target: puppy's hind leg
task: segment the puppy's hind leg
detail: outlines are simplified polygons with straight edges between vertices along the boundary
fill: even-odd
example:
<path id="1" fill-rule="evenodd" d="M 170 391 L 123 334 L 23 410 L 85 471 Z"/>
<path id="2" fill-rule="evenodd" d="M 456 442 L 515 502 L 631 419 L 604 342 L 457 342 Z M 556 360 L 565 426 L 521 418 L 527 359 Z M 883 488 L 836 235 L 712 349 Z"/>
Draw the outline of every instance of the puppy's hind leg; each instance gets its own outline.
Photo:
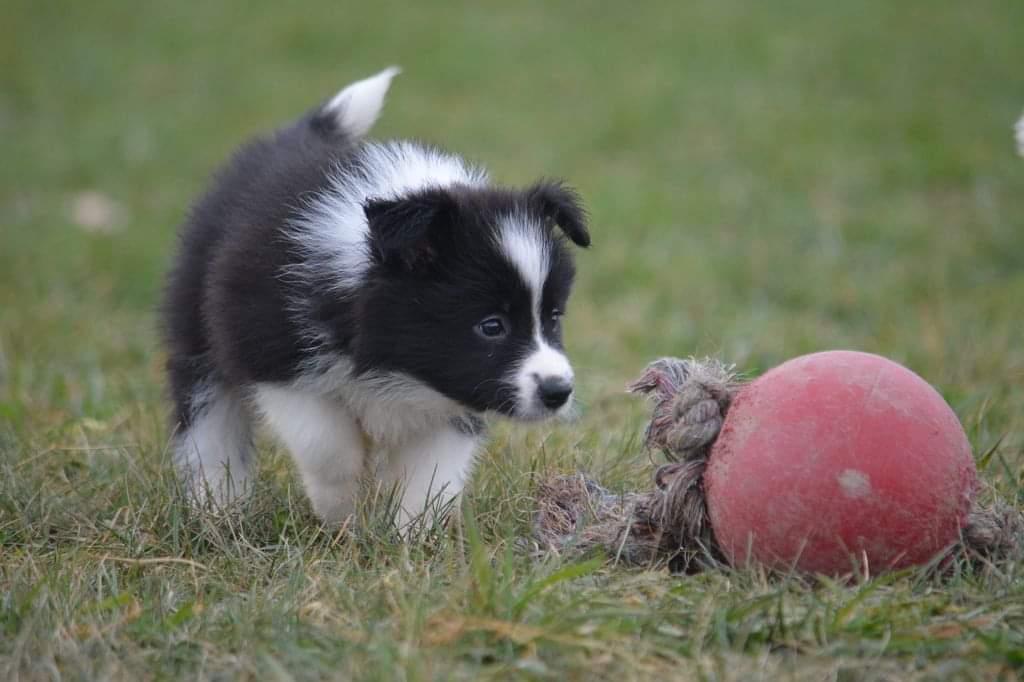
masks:
<path id="1" fill-rule="evenodd" d="M 336 401 L 317 395 L 278 385 L 264 384 L 257 389 L 256 400 L 265 420 L 292 455 L 315 513 L 327 524 L 339 525 L 355 511 L 355 505 L 364 473 L 365 447 L 361 429 L 346 408 Z"/>
<path id="2" fill-rule="evenodd" d="M 208 501 L 222 508 L 246 493 L 250 489 L 253 465 L 251 421 L 243 399 L 237 391 L 217 384 L 208 384 L 193 391 L 186 406 L 179 406 L 179 429 L 174 438 L 173 444 L 175 464 L 188 487 L 193 501 L 201 505 Z"/>

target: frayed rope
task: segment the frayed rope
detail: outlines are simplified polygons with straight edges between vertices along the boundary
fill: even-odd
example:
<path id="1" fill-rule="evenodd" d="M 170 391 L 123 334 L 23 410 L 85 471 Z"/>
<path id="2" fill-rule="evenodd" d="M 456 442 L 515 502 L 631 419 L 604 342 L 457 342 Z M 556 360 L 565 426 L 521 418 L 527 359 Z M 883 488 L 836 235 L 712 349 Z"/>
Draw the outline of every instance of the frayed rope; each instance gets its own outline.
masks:
<path id="1" fill-rule="evenodd" d="M 732 401 L 743 385 L 733 368 L 713 359 L 662 358 L 651 363 L 628 390 L 648 397 L 654 405 L 645 438 L 647 448 L 663 452 L 670 463 L 661 466 L 654 472 L 654 490 L 614 494 L 582 474 L 552 477 L 539 484 L 533 527 L 533 546 L 537 553 L 584 554 L 599 548 L 620 563 L 641 566 L 663 563 L 675 571 L 696 572 L 726 561 L 716 543 L 708 516 L 703 480 L 707 460 Z M 951 550 L 972 561 L 987 564 L 1024 555 L 1024 513 L 998 500 L 986 506 L 976 501 L 962 533 L 961 544 Z"/>

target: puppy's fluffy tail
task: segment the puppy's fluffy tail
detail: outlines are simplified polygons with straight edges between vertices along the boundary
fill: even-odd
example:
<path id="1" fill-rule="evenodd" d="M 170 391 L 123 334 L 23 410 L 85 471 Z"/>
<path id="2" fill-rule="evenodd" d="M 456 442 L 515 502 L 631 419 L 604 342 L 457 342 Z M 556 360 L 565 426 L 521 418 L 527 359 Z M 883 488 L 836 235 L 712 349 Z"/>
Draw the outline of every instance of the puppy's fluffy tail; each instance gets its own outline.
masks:
<path id="1" fill-rule="evenodd" d="M 370 130 L 380 114 L 392 79 L 401 72 L 399 67 L 392 66 L 368 78 L 351 83 L 340 91 L 317 111 L 314 118 L 318 127 L 336 134 L 342 134 L 352 139 L 362 138 Z"/>

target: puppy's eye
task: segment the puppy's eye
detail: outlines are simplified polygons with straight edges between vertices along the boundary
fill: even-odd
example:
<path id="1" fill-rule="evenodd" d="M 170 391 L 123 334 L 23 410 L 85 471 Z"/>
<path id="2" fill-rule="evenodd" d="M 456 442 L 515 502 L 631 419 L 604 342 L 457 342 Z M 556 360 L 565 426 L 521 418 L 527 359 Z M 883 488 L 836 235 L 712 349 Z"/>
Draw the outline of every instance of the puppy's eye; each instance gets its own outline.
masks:
<path id="1" fill-rule="evenodd" d="M 487 338 L 494 339 L 502 337 L 507 334 L 507 330 L 506 325 L 502 319 L 498 317 L 490 317 L 479 323 L 476 328 L 479 334 Z"/>

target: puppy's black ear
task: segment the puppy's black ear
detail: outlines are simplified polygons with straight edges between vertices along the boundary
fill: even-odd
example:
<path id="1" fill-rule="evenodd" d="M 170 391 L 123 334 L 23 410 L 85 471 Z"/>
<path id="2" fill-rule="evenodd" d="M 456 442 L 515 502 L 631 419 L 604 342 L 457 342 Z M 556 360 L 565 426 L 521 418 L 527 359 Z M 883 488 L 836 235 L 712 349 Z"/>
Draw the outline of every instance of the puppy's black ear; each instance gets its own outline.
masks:
<path id="1" fill-rule="evenodd" d="M 591 241 L 587 225 L 587 217 L 579 195 L 576 191 L 559 181 L 546 180 L 537 183 L 528 190 L 529 201 L 543 216 L 558 225 L 569 239 L 579 246 L 588 247 Z"/>
<path id="2" fill-rule="evenodd" d="M 437 255 L 439 231 L 454 218 L 456 207 L 454 198 L 446 190 L 434 188 L 420 191 L 414 194 L 397 199 L 369 199 L 364 207 L 370 234 L 370 244 L 373 255 L 383 264 L 411 270 L 434 260 Z"/>

